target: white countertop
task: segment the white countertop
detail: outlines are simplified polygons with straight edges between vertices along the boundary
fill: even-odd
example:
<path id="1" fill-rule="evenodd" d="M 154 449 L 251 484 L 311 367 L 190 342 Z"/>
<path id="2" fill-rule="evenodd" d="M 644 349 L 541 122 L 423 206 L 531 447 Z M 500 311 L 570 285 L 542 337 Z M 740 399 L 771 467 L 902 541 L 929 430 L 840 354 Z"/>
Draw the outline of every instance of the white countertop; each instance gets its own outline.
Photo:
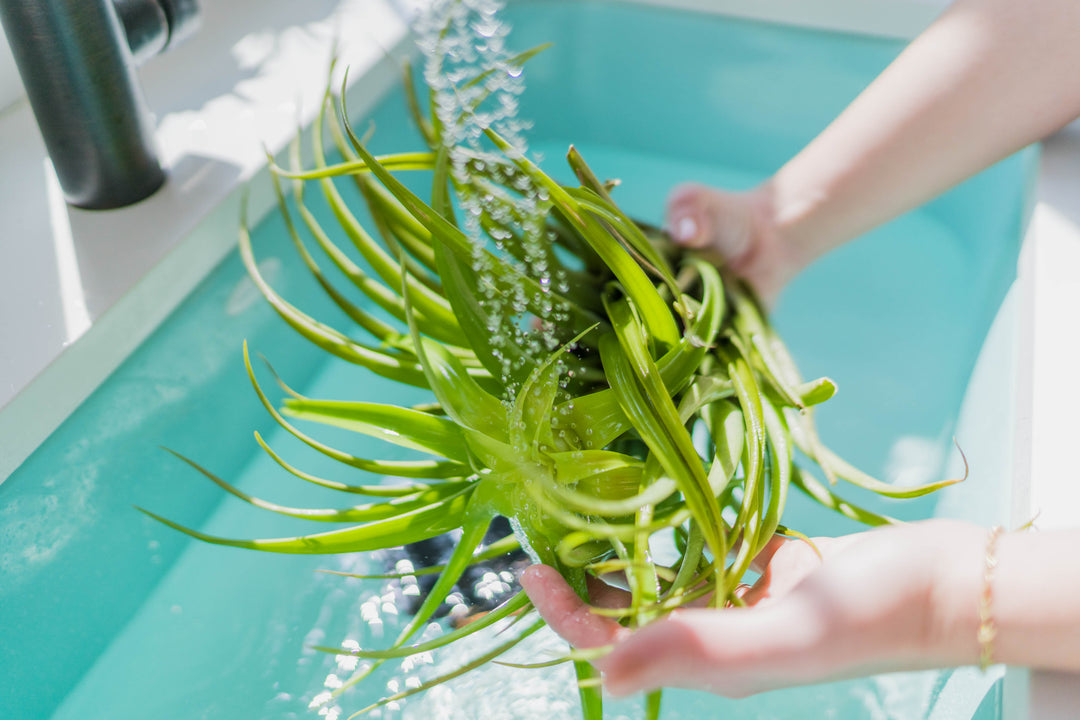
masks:
<path id="1" fill-rule="evenodd" d="M 386 56 L 405 40 L 407 29 L 389 0 L 213 0 L 204 3 L 203 25 L 189 41 L 148 62 L 139 72 L 151 108 L 158 116 L 158 142 L 170 177 L 165 187 L 143 203 L 121 210 L 95 213 L 65 205 L 28 103 L 24 99 L 0 115 L 0 335 L 0 483 L 156 326 L 235 243 L 240 189 L 250 181 L 252 216 L 259 217 L 271 203 L 263 146 L 279 152 L 301 126 L 309 125 L 324 91 L 333 40 L 338 39 L 342 66 L 351 66 L 350 108 L 363 113 L 365 99 L 376 98 L 399 77 L 396 65 Z"/>

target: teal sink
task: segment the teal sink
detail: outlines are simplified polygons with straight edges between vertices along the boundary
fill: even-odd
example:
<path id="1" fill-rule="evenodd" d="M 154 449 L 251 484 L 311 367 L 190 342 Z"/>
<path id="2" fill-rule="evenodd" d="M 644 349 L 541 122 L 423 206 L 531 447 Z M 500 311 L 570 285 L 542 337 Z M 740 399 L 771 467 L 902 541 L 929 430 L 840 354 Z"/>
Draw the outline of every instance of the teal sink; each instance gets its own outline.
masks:
<path id="1" fill-rule="evenodd" d="M 233 537 L 282 536 L 304 532 L 303 524 L 257 511 L 226 495 L 159 446 L 183 453 L 250 493 L 279 502 L 317 507 L 336 502 L 332 494 L 289 477 L 258 448 L 251 435 L 257 429 L 288 461 L 322 475 L 359 481 L 285 436 L 263 411 L 246 378 L 240 349 L 244 338 L 290 384 L 308 396 L 403 401 L 402 389 L 323 353 L 294 335 L 262 301 L 233 252 L 0 488 L 0 715 L 6 718 L 206 719 L 318 717 L 308 704 L 351 672 L 348 660 L 314 652 L 308 645 L 388 642 L 399 619 L 385 584 L 314 573 L 314 569 L 383 572 L 386 558 L 271 556 L 195 543 L 133 510 L 137 504 L 204 531 Z M 531 63 L 520 114 L 535 121 L 530 143 L 549 170 L 569 179 L 561 158 L 572 141 L 602 177 L 621 177 L 618 199 L 634 215 L 659 223 L 668 188 L 684 179 L 743 189 L 766 177 L 825 126 L 901 50 L 901 42 L 616 2 L 516 2 L 507 12 L 517 49 L 554 39 L 557 45 Z M 1035 151 L 1024 151 L 815 264 L 789 288 L 775 316 L 806 376 L 833 376 L 841 390 L 818 417 L 830 445 L 871 473 L 893 481 L 918 483 L 941 478 L 957 464 L 951 442 L 980 349 L 1014 278 L 1035 164 Z M 1001 716 L 1001 683 L 963 671 L 890 676 L 776 692 L 734 702 L 691 691 L 669 694 L 667 718 L 996 718 Z M 381 717 L 571 718 L 577 711 L 567 670 L 532 672 L 493 667 Z M 254 227 L 254 247 L 264 272 L 282 294 L 310 314 L 344 329 L 349 324 L 304 272 L 276 213 Z M 395 151 L 419 146 L 400 91 L 392 91 L 373 110 L 376 151 Z M 449 660 L 436 656 L 428 666 L 386 668 L 323 715 L 341 717 Z M 790 524 L 809 534 L 844 533 L 857 527 L 796 495 L 790 506 Z M 959 512 L 936 496 L 901 504 L 850 492 L 850 496 L 908 520 Z M 634 700 L 612 705 L 612 717 L 636 717 Z M 1006 493 L 1002 487 L 982 488 L 977 467 L 971 493 Z M 993 502 L 972 519 L 998 521 Z M 533 649 L 558 646 L 546 636 Z"/>

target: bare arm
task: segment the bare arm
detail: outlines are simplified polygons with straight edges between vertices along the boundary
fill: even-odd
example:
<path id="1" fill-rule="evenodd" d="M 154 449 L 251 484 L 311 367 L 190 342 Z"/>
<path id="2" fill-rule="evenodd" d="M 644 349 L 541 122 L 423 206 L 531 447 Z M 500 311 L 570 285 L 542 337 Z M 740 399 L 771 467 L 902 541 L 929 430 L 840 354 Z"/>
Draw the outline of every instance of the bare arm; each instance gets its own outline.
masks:
<path id="1" fill-rule="evenodd" d="M 927 200 L 966 177 L 1055 130 L 1080 114 L 1080 4 L 1072 0 L 1043 0 L 1021 3 L 1010 0 L 960 0 L 900 55 L 817 139 L 782 168 L 769 183 L 778 229 L 813 257 Z"/>
<path id="2" fill-rule="evenodd" d="M 744 197 L 684 188 L 673 196 L 668 217 L 677 238 L 690 244 L 714 246 L 769 295 L 813 259 L 875 226 L 918 205 L 979 170 L 1050 133 L 1080 115 L 1080 4 L 1072 0 L 959 0 L 914 42 L 824 131 L 763 186 Z M 747 221 L 737 220 L 742 205 L 751 208 Z"/>
<path id="3" fill-rule="evenodd" d="M 1072 550 L 1080 540 L 1080 530 L 1050 532 L 1020 532 L 1003 535 L 997 545 L 997 571 L 992 583 L 992 616 L 997 629 L 993 657 L 995 661 L 1020 666 L 1080 673 L 1080 562 Z M 979 651 L 977 642 L 978 618 L 974 599 L 982 589 L 985 540 L 985 536 L 953 551 L 944 562 L 944 573 L 932 596 L 941 624 L 940 639 L 949 649 L 949 659 L 955 664 L 972 661 Z"/>

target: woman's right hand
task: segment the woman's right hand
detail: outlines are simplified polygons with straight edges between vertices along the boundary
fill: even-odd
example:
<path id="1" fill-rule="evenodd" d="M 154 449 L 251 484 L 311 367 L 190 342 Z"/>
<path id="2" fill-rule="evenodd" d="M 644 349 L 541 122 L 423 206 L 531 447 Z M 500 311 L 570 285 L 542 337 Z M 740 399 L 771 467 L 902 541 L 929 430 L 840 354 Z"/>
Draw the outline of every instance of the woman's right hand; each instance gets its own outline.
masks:
<path id="1" fill-rule="evenodd" d="M 739 596 L 748 607 L 719 609 L 693 608 L 678 610 L 639 629 L 631 631 L 611 618 L 592 612 L 552 567 L 532 566 L 522 574 L 521 583 L 550 627 L 577 649 L 612 645 L 610 652 L 592 662 L 603 672 L 605 689 L 618 696 L 665 687 L 684 687 L 737 698 L 773 689 L 892 671 L 943 667 L 975 662 L 979 656 L 977 602 L 980 590 L 986 530 L 959 521 L 935 520 L 877 529 L 836 538 L 815 538 L 813 544 L 775 537 L 754 561 L 761 579 Z M 630 598 L 620 590 L 594 582 L 590 586 L 591 601 L 601 607 L 626 607 Z"/>
<path id="2" fill-rule="evenodd" d="M 807 263 L 791 244 L 783 239 L 774 222 L 769 189 L 767 184 L 746 192 L 728 192 L 697 184 L 682 184 L 670 193 L 667 208 L 667 227 L 673 239 L 680 245 L 699 249 L 717 264 L 723 264 L 748 281 L 768 304 L 772 304 L 782 289 Z"/>

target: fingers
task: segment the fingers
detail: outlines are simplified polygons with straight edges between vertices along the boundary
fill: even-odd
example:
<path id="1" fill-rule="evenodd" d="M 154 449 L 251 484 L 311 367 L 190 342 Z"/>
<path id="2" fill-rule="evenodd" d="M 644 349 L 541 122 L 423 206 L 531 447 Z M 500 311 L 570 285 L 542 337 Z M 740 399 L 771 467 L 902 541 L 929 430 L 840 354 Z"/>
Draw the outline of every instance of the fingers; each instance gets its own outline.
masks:
<path id="1" fill-rule="evenodd" d="M 672 192 L 668 200 L 667 221 L 670 234 L 678 243 L 691 247 L 701 247 L 707 244 L 712 234 L 712 225 L 707 208 L 706 195 L 710 190 L 700 185 L 686 184 L 678 187 Z"/>
<path id="2" fill-rule="evenodd" d="M 598 647 L 612 644 L 626 635 L 627 631 L 614 620 L 594 614 L 569 586 L 555 569 L 542 565 L 534 565 L 525 570 L 519 580 L 540 614 L 551 628 L 575 647 L 582 648 Z"/>
<path id="3" fill-rule="evenodd" d="M 687 611 L 676 622 L 669 618 L 658 621 L 638 631 L 619 644 L 605 659 L 604 676 L 605 689 L 617 698 L 637 692 L 677 684 L 680 679 L 685 681 L 688 672 L 693 672 L 703 659 L 702 637 L 695 626 L 693 612 L 711 612 L 707 610 Z"/>
<path id="4" fill-rule="evenodd" d="M 712 249 L 730 263 L 737 263 L 748 253 L 752 240 L 752 213 L 744 195 L 720 191 L 696 184 L 685 184 L 676 188 L 668 198 L 667 221 L 669 231 L 676 242 L 689 247 Z"/>
<path id="5" fill-rule="evenodd" d="M 767 571 L 752 585 L 747 588 L 740 598 L 747 606 L 753 607 L 773 599 L 771 584 L 771 574 Z"/>
<path id="6" fill-rule="evenodd" d="M 773 536 L 759 552 L 751 562 L 750 566 L 753 571 L 762 574 L 769 565 L 777 551 L 789 541 L 786 537 L 775 533 Z"/>
<path id="7" fill-rule="evenodd" d="M 701 689 L 737 698 L 766 689 L 812 680 L 813 672 L 821 665 L 813 655 L 825 635 L 821 618 L 808 611 L 808 604 L 789 600 L 764 606 L 718 611 L 714 609 L 682 609 L 632 633 L 612 619 L 594 614 L 552 567 L 534 565 L 524 571 L 520 582 L 549 626 L 576 648 L 614 646 L 609 654 L 592 662 L 603 672 L 605 688 L 613 695 L 622 696 L 667 686 Z M 739 591 L 746 601 L 752 600 L 757 587 Z M 607 589 L 612 602 L 626 598 Z"/>
<path id="8" fill-rule="evenodd" d="M 605 659 L 604 673 L 605 687 L 612 695 L 622 696 L 667 686 L 712 689 L 713 679 L 737 664 L 733 662 L 746 648 L 760 644 L 761 638 L 755 637 L 752 628 L 760 625 L 755 620 L 754 610 L 728 610 L 723 613 L 703 609 L 684 611 L 660 620 L 641 629 L 618 644 Z"/>
<path id="9" fill-rule="evenodd" d="M 770 603 L 789 593 L 822 564 L 822 559 L 815 547 L 804 541 L 785 537 L 777 534 L 773 536 L 751 563 L 751 568 L 760 574 L 760 578 L 741 598 L 748 606 L 756 606 Z M 828 547 L 828 543 L 836 542 L 831 539 L 818 539 L 824 547 Z"/>
<path id="10" fill-rule="evenodd" d="M 649 625 L 620 641 L 604 659 L 604 686 L 612 695 L 622 696 L 663 687 L 680 687 L 706 690 L 731 697 L 740 697 L 764 690 L 805 681 L 792 667 L 818 667 L 815 651 L 823 634 L 815 619 L 797 607 L 775 606 L 767 608 L 730 609 L 723 611 L 700 609 L 680 611 Z"/>

